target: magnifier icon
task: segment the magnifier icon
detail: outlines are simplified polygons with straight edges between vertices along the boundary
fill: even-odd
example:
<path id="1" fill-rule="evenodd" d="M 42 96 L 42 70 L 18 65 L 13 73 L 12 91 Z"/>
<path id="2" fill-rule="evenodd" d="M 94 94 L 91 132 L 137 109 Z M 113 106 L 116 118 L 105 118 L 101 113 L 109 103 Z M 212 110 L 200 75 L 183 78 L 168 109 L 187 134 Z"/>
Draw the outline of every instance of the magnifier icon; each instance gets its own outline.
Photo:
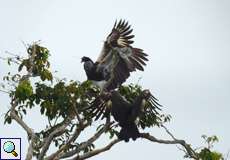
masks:
<path id="1" fill-rule="evenodd" d="M 5 152 L 10 153 L 15 157 L 19 156 L 18 155 L 16 151 L 15 150 L 15 146 L 13 142 L 11 141 L 7 141 L 3 144 L 3 148 Z"/>

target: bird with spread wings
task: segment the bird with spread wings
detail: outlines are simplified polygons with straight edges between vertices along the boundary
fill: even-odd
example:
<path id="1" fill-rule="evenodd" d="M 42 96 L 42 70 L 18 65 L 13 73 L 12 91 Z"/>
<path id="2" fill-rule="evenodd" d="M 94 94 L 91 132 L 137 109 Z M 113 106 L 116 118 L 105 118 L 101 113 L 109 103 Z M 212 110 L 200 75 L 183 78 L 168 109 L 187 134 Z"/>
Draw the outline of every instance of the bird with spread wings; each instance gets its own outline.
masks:
<path id="1" fill-rule="evenodd" d="M 148 55 L 144 53 L 142 49 L 132 47 L 131 45 L 134 41 L 133 42 L 134 35 L 131 34 L 133 30 L 126 20 L 121 20 L 118 22 L 116 21 L 113 27 L 111 33 L 107 37 L 105 41 L 101 52 L 95 64 L 89 57 L 82 57 L 82 61 L 84 64 L 84 69 L 87 75 L 87 79 L 93 81 L 93 83 L 97 85 L 104 91 L 109 91 L 117 88 L 122 85 L 130 75 L 130 71 L 131 72 L 138 70 L 142 71 L 144 70 L 143 66 L 147 64 L 144 62 L 149 60 L 146 58 Z"/>
<path id="2" fill-rule="evenodd" d="M 157 119 L 161 105 L 157 102 L 158 100 L 153 96 L 149 90 L 145 90 L 141 91 L 139 95 L 134 98 L 131 102 L 125 99 L 125 97 L 121 95 L 119 91 L 114 90 L 109 92 L 105 92 L 99 96 L 93 101 L 91 107 L 87 108 L 92 117 L 95 117 L 95 121 L 96 120 L 100 118 L 102 119 L 105 117 L 109 117 L 111 113 L 114 118 L 114 120 L 118 122 L 118 124 L 121 128 L 121 129 L 118 135 L 118 138 L 127 142 L 128 142 L 131 137 L 135 141 L 140 135 L 136 122 L 137 119 L 140 118 L 140 121 L 144 119 L 149 118 Z"/>

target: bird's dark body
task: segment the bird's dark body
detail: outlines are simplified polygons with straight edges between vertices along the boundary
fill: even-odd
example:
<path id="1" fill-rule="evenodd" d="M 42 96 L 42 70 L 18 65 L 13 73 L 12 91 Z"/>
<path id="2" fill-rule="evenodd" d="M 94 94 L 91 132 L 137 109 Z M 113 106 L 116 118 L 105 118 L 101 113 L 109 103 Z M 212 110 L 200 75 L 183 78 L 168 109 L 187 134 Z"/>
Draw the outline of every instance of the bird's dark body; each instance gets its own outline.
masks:
<path id="1" fill-rule="evenodd" d="M 111 113 L 114 119 L 114 120 L 118 122 L 118 124 L 121 128 L 121 129 L 118 135 L 119 139 L 123 140 L 127 142 L 128 142 L 131 137 L 135 141 L 140 135 L 136 122 L 137 118 L 141 118 L 141 116 L 145 112 L 147 112 L 152 115 L 158 114 L 157 110 L 162 110 L 158 107 L 162 106 L 157 102 L 157 99 L 151 94 L 149 90 L 143 90 L 136 98 L 131 101 L 127 101 L 118 91 L 112 90 L 114 91 L 107 92 L 102 94 L 95 99 L 90 107 L 88 108 L 90 113 L 91 113 L 92 117 L 95 117 L 95 120 L 99 119 L 101 116 L 101 120 L 102 119 L 106 117 L 108 118 Z"/>
<path id="2" fill-rule="evenodd" d="M 92 80 L 99 81 L 103 80 L 103 77 L 101 73 L 100 72 L 96 72 L 96 66 L 93 62 L 89 61 L 88 61 L 84 63 L 84 67 L 87 77 L 88 80 Z"/>
<path id="3" fill-rule="evenodd" d="M 104 72 L 106 71 L 102 71 L 103 69 L 102 67 L 100 68 L 97 67 L 98 64 L 93 62 L 90 58 L 86 57 L 85 56 L 83 60 L 82 60 L 84 63 L 84 69 L 86 73 L 88 81 L 89 80 L 98 81 L 102 81 L 108 79 L 109 77 L 109 73 Z"/>
<path id="4" fill-rule="evenodd" d="M 121 128 L 120 132 L 118 136 L 121 140 L 125 140 L 127 143 L 129 140 L 129 138 L 132 138 L 134 140 L 136 140 L 140 135 L 139 131 L 135 123 L 135 121 L 140 114 L 141 110 L 141 104 L 143 99 L 141 97 L 137 97 L 134 101 L 134 102 L 130 104 L 123 99 L 117 91 L 114 91 L 112 94 L 112 99 L 111 97 L 112 104 L 111 113 L 116 121 L 120 124 L 119 125 Z"/>

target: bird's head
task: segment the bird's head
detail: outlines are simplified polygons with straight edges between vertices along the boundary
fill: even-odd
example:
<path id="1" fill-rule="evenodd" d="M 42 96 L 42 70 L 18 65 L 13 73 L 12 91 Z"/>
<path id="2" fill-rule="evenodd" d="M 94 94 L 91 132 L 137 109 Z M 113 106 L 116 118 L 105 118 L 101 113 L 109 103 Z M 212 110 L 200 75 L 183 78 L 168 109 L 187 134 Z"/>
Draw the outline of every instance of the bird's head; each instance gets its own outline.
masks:
<path id="1" fill-rule="evenodd" d="M 93 61 L 88 57 L 85 57 L 85 56 L 81 58 L 81 63 L 89 61 Z"/>
<path id="2" fill-rule="evenodd" d="M 147 99 L 149 99 L 150 95 L 151 97 L 151 93 L 148 89 L 144 89 L 146 90 L 143 90 L 141 94 L 142 98 Z"/>

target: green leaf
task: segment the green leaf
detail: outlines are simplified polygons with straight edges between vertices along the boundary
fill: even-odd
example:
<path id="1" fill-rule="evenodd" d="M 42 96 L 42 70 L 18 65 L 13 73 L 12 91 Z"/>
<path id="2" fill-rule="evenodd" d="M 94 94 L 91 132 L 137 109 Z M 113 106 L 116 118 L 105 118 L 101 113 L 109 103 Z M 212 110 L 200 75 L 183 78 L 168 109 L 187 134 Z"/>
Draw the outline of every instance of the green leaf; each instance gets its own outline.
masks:
<path id="1" fill-rule="evenodd" d="M 11 117 L 7 115 L 8 116 L 5 116 L 4 124 L 7 124 L 5 123 L 11 124 L 12 120 L 12 118 Z"/>
<path id="2" fill-rule="evenodd" d="M 33 89 L 29 81 L 30 80 L 24 80 L 20 82 L 16 89 L 15 93 L 15 97 L 19 99 L 19 101 L 24 101 L 32 96 L 33 92 Z"/>

